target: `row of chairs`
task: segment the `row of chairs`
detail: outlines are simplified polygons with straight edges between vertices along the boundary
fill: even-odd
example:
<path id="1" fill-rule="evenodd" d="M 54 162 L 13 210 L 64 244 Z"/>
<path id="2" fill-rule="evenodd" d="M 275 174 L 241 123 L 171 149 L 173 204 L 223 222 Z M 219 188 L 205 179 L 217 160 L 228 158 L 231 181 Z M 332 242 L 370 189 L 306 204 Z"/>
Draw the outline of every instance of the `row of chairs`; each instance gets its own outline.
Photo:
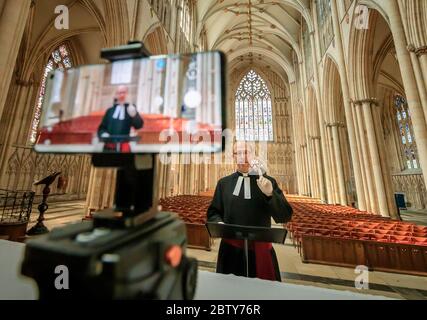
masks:
<path id="1" fill-rule="evenodd" d="M 292 231 L 295 228 L 308 228 L 327 229 L 334 230 L 339 229 L 345 231 L 352 231 L 369 232 L 378 231 L 383 233 L 390 232 L 399 232 L 414 233 L 425 234 L 427 237 L 427 227 L 422 226 L 418 226 L 414 224 L 398 223 L 386 223 L 382 224 L 376 223 L 363 223 L 359 224 L 344 222 L 340 223 L 335 222 L 325 223 L 314 223 L 296 222 L 292 221 L 292 222 L 288 224 L 288 230 Z"/>
<path id="2" fill-rule="evenodd" d="M 183 195 L 179 196 L 165 198 L 160 200 L 159 204 L 161 205 L 163 211 L 168 211 L 177 213 L 181 219 L 187 223 L 200 224 L 205 224 L 207 220 L 207 210 L 213 198 L 206 196 L 201 196 Z"/>
<path id="3" fill-rule="evenodd" d="M 348 207 L 327 205 L 316 203 L 310 203 L 305 199 L 301 202 L 296 199 L 291 199 L 290 203 L 294 211 L 294 215 L 291 222 L 286 225 L 289 230 L 295 246 L 300 250 L 303 236 L 306 235 L 344 239 L 348 239 L 391 243 L 410 244 L 422 246 L 427 246 L 427 227 L 413 224 L 371 214 Z"/>

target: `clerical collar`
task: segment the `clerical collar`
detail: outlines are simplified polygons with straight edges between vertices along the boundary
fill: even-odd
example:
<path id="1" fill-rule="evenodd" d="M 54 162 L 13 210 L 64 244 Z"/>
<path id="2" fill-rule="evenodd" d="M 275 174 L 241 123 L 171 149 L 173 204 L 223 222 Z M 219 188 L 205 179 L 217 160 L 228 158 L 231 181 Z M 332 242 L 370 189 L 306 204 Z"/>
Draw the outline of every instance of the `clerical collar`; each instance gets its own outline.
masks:
<path id="1" fill-rule="evenodd" d="M 239 171 L 235 172 L 240 176 L 247 177 L 251 177 L 255 176 L 258 177 L 259 175 L 258 171 L 252 169 L 247 173 L 243 173 Z M 264 172 L 266 171 L 262 170 L 263 173 L 266 173 Z"/>
<path id="2" fill-rule="evenodd" d="M 246 200 L 250 200 L 251 198 L 251 189 L 250 178 L 249 173 L 242 173 L 238 171 L 239 172 L 237 172 L 239 176 L 233 192 L 233 195 L 239 197 L 242 186 L 243 184 L 244 186 L 244 199 Z"/>
<path id="3" fill-rule="evenodd" d="M 119 104 L 117 104 L 115 108 L 114 114 L 113 115 L 113 119 L 124 120 L 125 120 L 125 115 L 126 109 L 125 105 Z"/>
<path id="4" fill-rule="evenodd" d="M 248 172 L 249 173 L 245 173 L 238 171 L 237 172 L 239 176 L 247 177 L 251 174 Z"/>

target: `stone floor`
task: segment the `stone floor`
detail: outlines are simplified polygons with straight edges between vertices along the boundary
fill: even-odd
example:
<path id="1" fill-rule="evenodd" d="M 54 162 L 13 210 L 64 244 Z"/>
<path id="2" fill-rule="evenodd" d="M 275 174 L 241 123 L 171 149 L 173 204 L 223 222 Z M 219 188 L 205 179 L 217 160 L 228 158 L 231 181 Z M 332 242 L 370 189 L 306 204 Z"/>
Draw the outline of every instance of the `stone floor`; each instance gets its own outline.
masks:
<path id="1" fill-rule="evenodd" d="M 401 212 L 401 216 L 404 221 L 412 222 L 421 225 L 427 226 L 427 209 L 423 209 L 425 210 L 402 210 Z"/>
<path id="2" fill-rule="evenodd" d="M 303 264 L 297 251 L 288 239 L 284 245 L 274 245 L 275 250 L 279 261 L 283 281 L 289 283 L 314 286 L 318 287 L 363 293 L 401 299 L 408 299 L 427 300 L 427 277 L 422 277 L 390 273 L 378 272 L 369 272 L 369 289 L 365 290 L 359 290 L 355 288 L 355 279 L 358 276 L 353 269 L 330 266 L 310 264 Z M 52 204 L 46 214 L 46 219 L 45 224 L 50 229 L 81 221 L 83 214 L 84 202 L 69 202 L 65 203 Z M 197 258 L 199 262 L 200 269 L 214 272 L 215 271 L 219 240 L 215 240 L 214 245 L 211 251 L 188 249 L 188 255 Z M 416 219 L 424 222 L 424 216 L 413 213 L 404 213 L 404 219 Z M 34 210 L 32 217 L 32 226 L 37 218 L 37 210 Z"/>

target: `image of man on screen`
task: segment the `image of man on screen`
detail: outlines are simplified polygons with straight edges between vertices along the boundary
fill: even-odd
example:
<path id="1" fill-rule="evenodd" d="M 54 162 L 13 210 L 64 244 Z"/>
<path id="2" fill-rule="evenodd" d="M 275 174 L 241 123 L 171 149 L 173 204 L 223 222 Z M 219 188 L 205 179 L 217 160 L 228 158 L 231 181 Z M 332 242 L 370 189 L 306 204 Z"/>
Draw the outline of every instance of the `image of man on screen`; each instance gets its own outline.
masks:
<path id="1" fill-rule="evenodd" d="M 130 138 L 131 129 L 133 128 L 137 130 L 142 129 L 144 124 L 143 120 L 139 114 L 135 105 L 128 103 L 127 100 L 129 89 L 125 86 L 120 86 L 117 90 L 114 105 L 106 111 L 98 130 L 98 136 L 101 141 L 104 142 L 104 152 L 119 152 L 126 153 L 131 152 L 130 147 Z"/>

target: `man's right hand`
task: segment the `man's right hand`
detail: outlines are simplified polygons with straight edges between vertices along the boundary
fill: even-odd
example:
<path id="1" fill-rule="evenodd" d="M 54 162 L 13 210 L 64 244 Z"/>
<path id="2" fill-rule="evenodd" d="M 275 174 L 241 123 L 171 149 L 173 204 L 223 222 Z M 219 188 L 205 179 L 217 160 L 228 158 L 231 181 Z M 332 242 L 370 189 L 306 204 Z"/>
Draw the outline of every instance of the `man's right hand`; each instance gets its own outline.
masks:
<path id="1" fill-rule="evenodd" d="M 130 105 L 127 109 L 127 111 L 130 117 L 133 118 L 137 115 L 137 110 L 135 106 L 134 105 Z"/>

